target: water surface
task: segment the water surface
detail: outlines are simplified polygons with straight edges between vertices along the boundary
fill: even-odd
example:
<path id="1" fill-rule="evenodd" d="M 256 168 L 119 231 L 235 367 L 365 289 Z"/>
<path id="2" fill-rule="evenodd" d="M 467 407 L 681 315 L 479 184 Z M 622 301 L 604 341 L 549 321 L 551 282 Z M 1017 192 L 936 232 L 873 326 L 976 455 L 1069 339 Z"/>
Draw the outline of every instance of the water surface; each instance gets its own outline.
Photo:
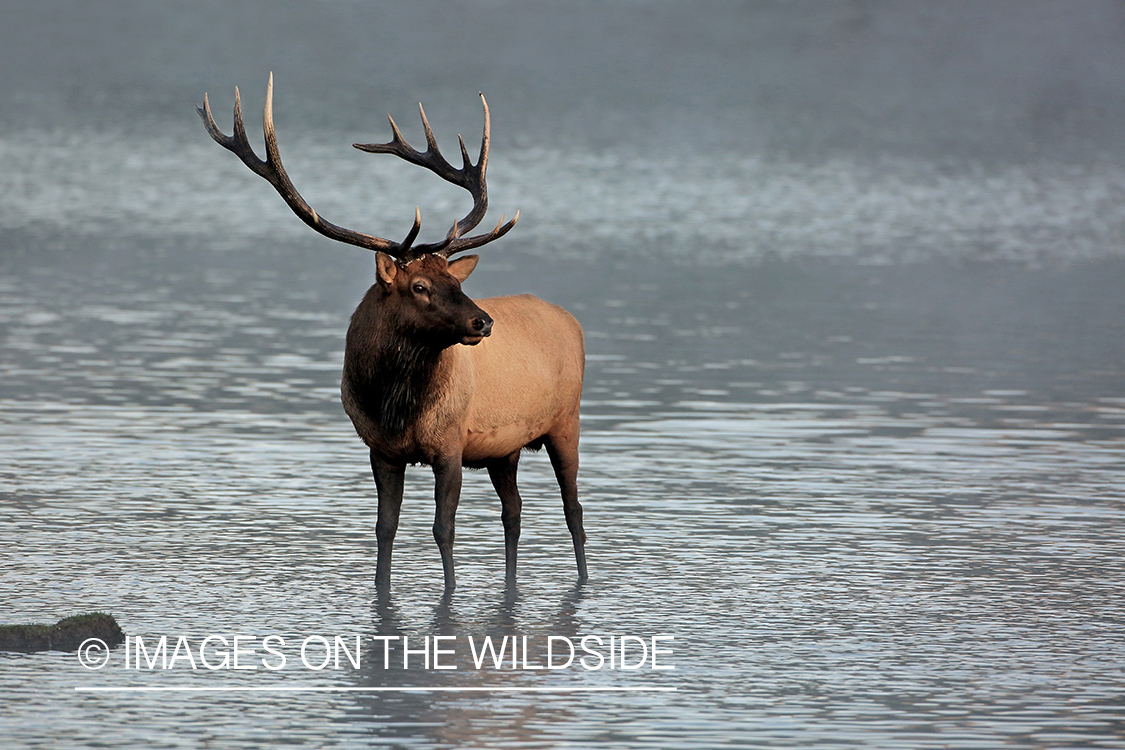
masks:
<path id="1" fill-rule="evenodd" d="M 374 499 L 364 451 L 336 401 L 342 337 L 368 258 L 323 262 L 324 247 L 140 257 L 136 248 L 103 248 L 92 270 L 25 257 L 5 267 L 3 495 L 8 621 L 43 620 L 90 607 L 113 611 L 129 634 L 155 637 L 359 635 L 675 635 L 674 671 L 617 672 L 494 670 L 382 670 L 373 641 L 361 670 L 253 672 L 126 671 L 119 665 L 88 673 L 71 654 L 4 655 L 3 688 L 17 710 L 2 723 L 6 736 L 31 746 L 97 744 L 111 721 L 117 743 L 164 747 L 183 741 L 249 746 L 282 736 L 350 747 L 376 739 L 404 746 L 810 746 L 1114 745 L 1121 737 L 1121 506 L 1125 397 L 1120 388 L 1120 303 L 1103 292 L 1115 263 L 1042 272 L 1011 265 L 880 267 L 786 263 L 702 267 L 662 262 L 630 275 L 612 260 L 559 262 L 509 255 L 476 271 L 474 294 L 544 282 L 585 324 L 589 342 L 582 477 L 593 578 L 577 589 L 560 506 L 544 456 L 527 455 L 521 475 L 526 504 L 519 591 L 505 595 L 498 505 L 483 473 L 469 474 L 458 519 L 459 590 L 443 601 L 437 553 L 430 537 L 430 480 L 424 468 L 410 472 L 390 603 L 374 601 Z M 73 694 L 75 685 L 676 687 L 673 693 L 152 694 Z M 1027 305 L 1048 287 L 1060 309 L 1083 312 L 1081 333 L 1065 318 Z M 956 299 L 958 289 L 973 300 L 961 308 L 929 309 L 923 295 Z"/>

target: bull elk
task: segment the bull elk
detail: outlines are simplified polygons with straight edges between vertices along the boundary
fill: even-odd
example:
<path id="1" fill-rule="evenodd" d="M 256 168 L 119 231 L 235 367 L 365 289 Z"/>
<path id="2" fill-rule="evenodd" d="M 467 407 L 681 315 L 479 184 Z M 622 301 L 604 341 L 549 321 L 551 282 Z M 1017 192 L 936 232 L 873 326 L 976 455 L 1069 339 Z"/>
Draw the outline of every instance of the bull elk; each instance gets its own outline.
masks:
<path id="1" fill-rule="evenodd" d="M 247 139 L 236 87 L 233 136 L 226 136 L 216 125 L 206 96 L 198 111 L 211 137 L 272 185 L 301 220 L 329 238 L 376 252 L 376 279 L 352 315 L 347 335 L 341 391 L 344 409 L 368 448 L 378 497 L 376 587 L 389 589 L 392 547 L 399 520 L 407 464 L 427 464 L 434 470 L 436 507 L 433 534 L 441 555 L 446 590 L 456 587 L 453 556 L 455 518 L 462 482 L 462 467 L 485 468 L 500 499 L 505 539 L 506 582 L 514 584 L 522 502 L 515 479 L 521 450 L 546 448 L 562 493 L 565 518 L 572 538 L 580 581 L 586 579 L 585 536 L 577 490 L 579 411 L 584 365 L 582 328 L 567 311 L 528 294 L 472 300 L 460 288 L 479 261 L 475 254 L 449 260 L 452 255 L 484 245 L 505 235 L 519 219 L 501 220 L 489 233 L 465 236 L 481 222 L 487 210 L 486 172 L 490 137 L 489 107 L 481 94 L 485 123 L 479 157 L 474 166 L 459 136 L 463 166 L 455 169 L 441 154 L 423 109 L 419 107 L 428 148 L 422 153 L 408 145 L 391 117 L 392 141 L 382 144 L 353 144 L 365 152 L 392 154 L 430 171 L 473 195 L 473 207 L 438 243 L 415 244 L 421 222 L 419 209 L 402 243 L 350 230 L 324 220 L 298 193 L 281 163 L 272 117 L 273 77 L 270 73 L 264 109 L 265 161 L 258 158 Z"/>

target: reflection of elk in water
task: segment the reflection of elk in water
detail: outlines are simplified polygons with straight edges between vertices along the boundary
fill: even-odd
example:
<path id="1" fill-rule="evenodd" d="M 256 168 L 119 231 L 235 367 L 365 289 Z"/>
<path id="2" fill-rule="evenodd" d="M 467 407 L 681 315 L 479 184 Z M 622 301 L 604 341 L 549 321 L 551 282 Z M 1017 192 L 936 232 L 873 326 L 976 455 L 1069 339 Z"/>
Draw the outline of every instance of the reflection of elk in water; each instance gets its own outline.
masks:
<path id="1" fill-rule="evenodd" d="M 449 262 L 450 255 L 487 244 L 508 232 L 519 217 L 498 224 L 490 233 L 464 237 L 483 219 L 487 208 L 486 172 L 490 137 L 489 113 L 484 97 L 484 132 L 478 163 L 473 166 L 461 139 L 463 167 L 456 169 L 443 158 L 422 110 L 427 150 L 420 152 L 407 145 L 392 118 L 390 143 L 355 146 L 367 152 L 393 154 L 471 192 L 475 205 L 438 243 L 414 245 L 421 224 L 418 210 L 407 238 L 400 243 L 343 228 L 324 220 L 298 193 L 282 166 L 272 120 L 272 73 L 264 111 L 266 160 L 258 159 L 247 139 L 236 87 L 234 135 L 226 137 L 214 122 L 206 96 L 199 112 L 213 140 L 237 155 L 254 172 L 268 181 L 306 224 L 330 238 L 376 251 L 377 279 L 353 314 L 347 335 L 342 390 L 343 404 L 359 435 L 369 447 L 378 496 L 376 585 L 389 587 L 392 545 L 399 519 L 406 464 L 419 463 L 432 465 L 436 480 L 434 536 L 441 554 L 446 589 L 456 586 L 452 552 L 455 518 L 464 467 L 486 468 L 502 503 L 507 581 L 514 582 L 522 503 L 515 481 L 521 449 L 546 447 L 561 489 L 566 520 L 572 536 L 580 581 L 586 578 L 582 513 L 577 493 L 579 407 L 584 365 L 583 332 L 569 312 L 527 294 L 472 301 L 460 289 L 479 258 L 470 254 Z"/>

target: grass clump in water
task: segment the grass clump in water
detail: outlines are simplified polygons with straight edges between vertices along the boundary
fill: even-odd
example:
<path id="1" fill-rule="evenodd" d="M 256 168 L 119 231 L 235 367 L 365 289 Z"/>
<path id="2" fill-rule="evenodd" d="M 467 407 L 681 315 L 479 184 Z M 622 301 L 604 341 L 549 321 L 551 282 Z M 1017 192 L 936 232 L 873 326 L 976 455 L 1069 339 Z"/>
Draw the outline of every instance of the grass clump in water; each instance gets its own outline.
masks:
<path id="1" fill-rule="evenodd" d="M 111 648 L 125 641 L 125 635 L 112 615 L 100 612 L 65 617 L 52 625 L 35 624 L 23 625 L 0 625 L 0 651 L 34 652 L 39 651 L 75 651 L 87 638 L 99 638 Z"/>

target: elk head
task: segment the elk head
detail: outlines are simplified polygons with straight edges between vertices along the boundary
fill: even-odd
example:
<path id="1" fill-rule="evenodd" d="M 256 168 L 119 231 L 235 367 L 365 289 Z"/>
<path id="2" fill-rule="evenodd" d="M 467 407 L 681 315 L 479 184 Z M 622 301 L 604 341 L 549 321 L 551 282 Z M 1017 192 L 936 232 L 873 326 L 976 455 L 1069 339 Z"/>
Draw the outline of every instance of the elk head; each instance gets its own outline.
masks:
<path id="1" fill-rule="evenodd" d="M 377 288 L 379 296 L 388 303 L 382 306 L 396 318 L 390 326 L 418 344 L 440 349 L 456 344 L 475 345 L 491 334 L 493 319 L 463 293 L 460 286 L 477 264 L 478 255 L 467 255 L 450 262 L 434 254 L 427 254 L 404 264 L 382 252 L 377 254 Z"/>

